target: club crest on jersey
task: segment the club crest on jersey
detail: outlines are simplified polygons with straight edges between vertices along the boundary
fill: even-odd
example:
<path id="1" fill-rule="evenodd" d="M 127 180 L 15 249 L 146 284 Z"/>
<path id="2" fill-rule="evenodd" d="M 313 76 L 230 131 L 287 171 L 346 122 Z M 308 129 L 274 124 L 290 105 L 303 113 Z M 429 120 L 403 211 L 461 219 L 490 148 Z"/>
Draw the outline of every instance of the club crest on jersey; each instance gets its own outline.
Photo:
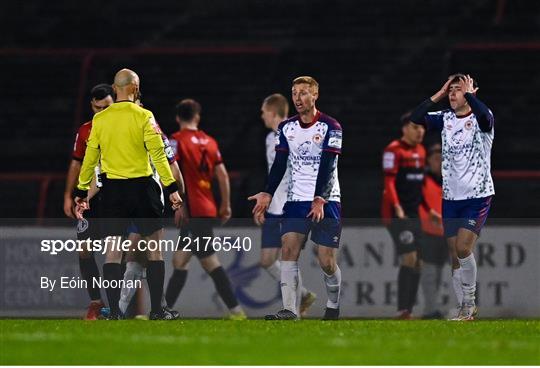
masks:
<path id="1" fill-rule="evenodd" d="M 470 130 L 473 128 L 473 122 L 470 120 L 468 120 L 465 124 L 465 129 Z"/>
<path id="2" fill-rule="evenodd" d="M 323 141 L 322 135 L 318 133 L 316 133 L 313 137 L 312 139 L 315 144 L 319 146 L 322 144 L 322 139 Z"/>

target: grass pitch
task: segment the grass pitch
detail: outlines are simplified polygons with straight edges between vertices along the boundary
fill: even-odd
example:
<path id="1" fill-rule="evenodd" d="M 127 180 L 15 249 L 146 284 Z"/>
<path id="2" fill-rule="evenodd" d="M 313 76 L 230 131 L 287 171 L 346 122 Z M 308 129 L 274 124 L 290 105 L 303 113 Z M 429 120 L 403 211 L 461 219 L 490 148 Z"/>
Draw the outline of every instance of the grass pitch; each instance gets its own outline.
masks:
<path id="1" fill-rule="evenodd" d="M 74 364 L 81 365 L 104 364 L 136 364 L 169 365 L 212 364 L 289 365 L 381 364 L 507 365 L 540 365 L 540 320 L 489 320 L 464 323 L 436 321 L 345 320 L 334 322 L 325 322 L 314 320 L 273 322 L 260 320 L 238 321 L 206 320 L 154 321 L 96 321 L 92 322 L 76 320 L 0 320 L 0 364 Z"/>

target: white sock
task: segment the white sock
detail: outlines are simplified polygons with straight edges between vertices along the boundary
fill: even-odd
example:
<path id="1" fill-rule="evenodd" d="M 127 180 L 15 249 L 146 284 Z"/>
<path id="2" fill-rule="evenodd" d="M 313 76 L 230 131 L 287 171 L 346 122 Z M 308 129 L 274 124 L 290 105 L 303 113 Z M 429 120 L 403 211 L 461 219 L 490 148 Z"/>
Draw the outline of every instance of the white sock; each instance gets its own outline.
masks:
<path id="1" fill-rule="evenodd" d="M 297 261 L 281 261 L 281 288 L 283 305 L 284 309 L 291 311 L 297 315 L 297 305 L 296 301 L 297 297 L 297 292 L 299 281 L 299 270 Z"/>
<path id="2" fill-rule="evenodd" d="M 275 280 L 279 282 L 281 277 L 281 264 L 279 260 L 276 260 L 273 264 L 265 268 L 265 269 L 271 277 Z M 300 288 L 301 296 L 302 298 L 310 292 L 300 283 Z"/>
<path id="3" fill-rule="evenodd" d="M 141 280 L 143 275 L 143 267 L 137 262 L 126 262 L 126 270 L 124 276 L 124 281 L 133 280 Z M 121 297 L 119 303 L 119 307 L 122 313 L 125 313 L 137 289 L 135 288 L 126 288 L 121 289 Z"/>
<path id="4" fill-rule="evenodd" d="M 454 290 L 457 300 L 459 306 L 461 306 L 463 302 L 463 291 L 461 277 L 461 268 L 457 268 L 459 269 L 453 269 L 452 274 L 452 282 Z"/>
<path id="5" fill-rule="evenodd" d="M 328 296 L 327 307 L 336 309 L 339 308 L 339 303 L 341 283 L 341 271 L 338 265 L 335 272 L 333 275 L 328 275 L 324 272 L 324 279 Z"/>
<path id="6" fill-rule="evenodd" d="M 462 259 L 458 258 L 460 264 L 461 272 L 461 281 L 463 292 L 463 303 L 474 303 L 475 299 L 476 284 L 477 274 L 477 267 L 474 255 L 472 252 L 468 257 Z"/>

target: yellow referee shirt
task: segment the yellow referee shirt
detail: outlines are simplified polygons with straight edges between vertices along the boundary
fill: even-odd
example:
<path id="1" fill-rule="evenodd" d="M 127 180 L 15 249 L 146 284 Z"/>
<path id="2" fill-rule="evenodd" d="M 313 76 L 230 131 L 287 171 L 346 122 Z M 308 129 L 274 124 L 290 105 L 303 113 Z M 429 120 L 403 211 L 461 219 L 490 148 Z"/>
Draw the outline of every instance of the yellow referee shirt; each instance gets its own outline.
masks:
<path id="1" fill-rule="evenodd" d="M 101 171 L 106 174 L 108 179 L 125 179 L 152 176 L 152 170 L 149 160 L 150 156 L 163 184 L 167 187 L 175 182 L 166 156 L 164 152 L 164 144 L 152 112 L 141 107 L 130 101 L 121 101 L 113 104 L 104 110 L 96 114 L 93 119 L 93 123 L 79 177 L 78 189 L 85 191 L 89 188 L 94 172 L 94 167 L 101 163 Z"/>

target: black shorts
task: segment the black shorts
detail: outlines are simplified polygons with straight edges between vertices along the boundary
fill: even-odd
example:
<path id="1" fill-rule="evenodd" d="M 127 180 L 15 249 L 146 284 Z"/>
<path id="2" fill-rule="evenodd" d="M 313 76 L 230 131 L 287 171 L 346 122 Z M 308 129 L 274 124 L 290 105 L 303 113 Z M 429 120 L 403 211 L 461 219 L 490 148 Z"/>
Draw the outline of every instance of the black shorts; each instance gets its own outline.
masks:
<path id="1" fill-rule="evenodd" d="M 102 222 L 104 222 L 99 219 L 102 217 L 102 205 L 101 192 L 99 191 L 89 200 L 89 209 L 84 212 L 84 219 L 78 220 L 77 227 L 77 240 L 84 240 L 89 239 L 94 240 L 103 238 L 103 233 Z"/>
<path id="2" fill-rule="evenodd" d="M 387 228 L 391 236 L 398 255 L 400 255 L 415 251 L 420 251 L 420 241 L 421 231 L 419 219 L 415 218 L 399 219 L 394 218 Z"/>
<path id="3" fill-rule="evenodd" d="M 190 218 L 188 224 L 181 227 L 179 235 L 181 239 L 181 244 L 180 251 L 185 249 L 191 251 L 197 258 L 202 259 L 213 255 L 215 251 L 212 245 L 213 237 L 214 237 L 213 228 L 217 220 L 214 218 Z"/>
<path id="4" fill-rule="evenodd" d="M 422 259 L 426 262 L 442 266 L 446 263 L 449 258 L 449 253 L 447 244 L 446 239 L 442 236 L 436 236 L 424 233 L 423 232 L 421 241 Z"/>
<path id="5" fill-rule="evenodd" d="M 111 179 L 103 178 L 103 187 L 101 188 L 102 198 L 102 216 L 104 220 L 103 229 L 105 236 L 124 235 L 128 226 L 132 223 L 136 226 L 142 236 L 147 236 L 162 228 L 163 228 L 163 211 L 164 207 L 161 198 L 161 186 L 150 176 L 131 179 Z"/>

